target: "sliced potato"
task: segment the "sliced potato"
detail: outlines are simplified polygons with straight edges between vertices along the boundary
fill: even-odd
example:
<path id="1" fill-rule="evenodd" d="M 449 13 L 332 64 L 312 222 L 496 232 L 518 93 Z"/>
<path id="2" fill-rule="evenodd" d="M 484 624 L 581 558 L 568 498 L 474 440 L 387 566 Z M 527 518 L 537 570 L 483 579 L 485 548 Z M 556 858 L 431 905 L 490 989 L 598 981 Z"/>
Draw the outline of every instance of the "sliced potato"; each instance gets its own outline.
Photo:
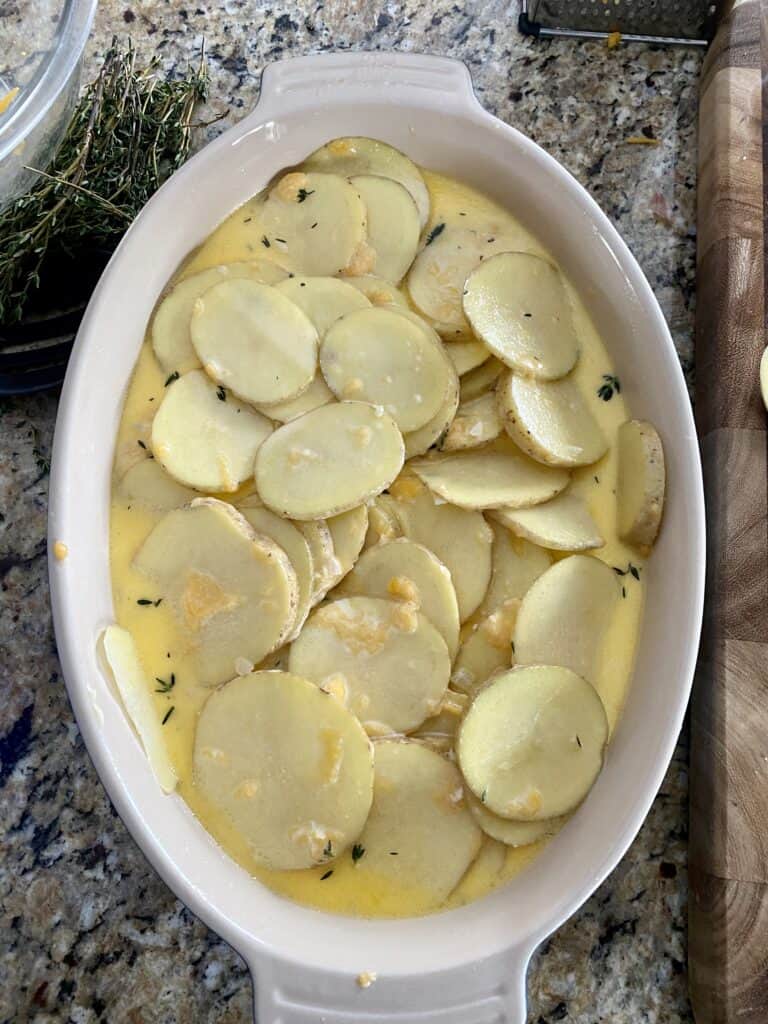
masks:
<path id="1" fill-rule="evenodd" d="M 523 598 L 516 625 L 514 639 L 516 660 L 520 665 L 547 664 L 565 667 L 591 681 L 596 677 L 596 666 L 601 644 L 619 598 L 620 588 L 616 575 L 607 565 L 595 557 L 584 555 L 573 555 L 556 562 L 536 580 Z"/>
<path id="2" fill-rule="evenodd" d="M 523 374 L 546 380 L 554 380 L 566 376 L 576 363 L 579 355 L 579 343 L 574 324 L 570 301 L 559 270 L 547 260 L 529 253 L 505 252 L 484 261 L 466 280 L 463 309 L 475 333 L 502 362 Z"/>
<path id="3" fill-rule="evenodd" d="M 526 509 L 500 508 L 489 514 L 516 535 L 548 549 L 567 551 L 589 550 L 602 547 L 605 542 L 583 499 L 574 494 L 563 493 L 545 503 Z"/>
<path id="4" fill-rule="evenodd" d="M 177 775 L 169 756 L 162 730 L 160 717 L 153 703 L 150 681 L 145 672 L 133 637 L 128 631 L 116 625 L 110 625 L 104 630 L 102 637 L 105 657 L 126 712 L 141 742 L 153 773 L 165 793 L 173 791 L 177 784 Z"/>
<path id="5" fill-rule="evenodd" d="M 335 556 L 340 566 L 339 570 L 342 576 L 346 575 L 354 566 L 362 549 L 368 528 L 368 511 L 367 506 L 363 504 L 346 512 L 328 519 L 327 524 L 331 534 Z"/>
<path id="6" fill-rule="evenodd" d="M 405 187 L 393 179 L 372 175 L 356 175 L 349 180 L 358 191 L 366 205 L 367 217 L 368 243 L 374 249 L 376 257 L 373 269 L 378 276 L 397 285 L 408 270 L 417 252 L 421 227 L 418 209 L 412 197 Z"/>
<path id="7" fill-rule="evenodd" d="M 408 309 L 407 299 L 401 291 L 391 283 L 375 275 L 364 275 L 345 279 L 348 284 L 357 289 L 375 306 L 386 306 L 393 305 L 399 308 Z"/>
<path id="8" fill-rule="evenodd" d="M 314 594 L 314 563 L 309 543 L 303 533 L 289 521 L 278 516 L 264 507 L 254 498 L 248 498 L 238 509 L 257 534 L 268 537 L 281 547 L 288 557 L 297 579 L 297 601 L 294 625 L 288 640 L 293 639 L 303 625 L 310 611 Z"/>
<path id="9" fill-rule="evenodd" d="M 504 818 L 494 813 L 467 788 L 465 795 L 467 805 L 476 822 L 486 835 L 499 842 L 512 847 L 526 846 L 554 836 L 563 826 L 568 819 L 564 816 L 536 821 L 516 821 Z"/>
<path id="10" fill-rule="evenodd" d="M 349 313 L 372 307 L 371 303 L 361 291 L 345 281 L 331 277 L 308 277 L 294 276 L 280 283 L 276 288 L 299 307 L 311 321 L 321 340 L 333 323 Z"/>
<path id="11" fill-rule="evenodd" d="M 464 375 L 461 381 L 461 402 L 466 403 L 482 396 L 489 392 L 493 393 L 497 381 L 504 370 L 504 365 L 494 357 L 491 357 L 480 366 Z"/>
<path id="12" fill-rule="evenodd" d="M 493 538 L 491 580 L 479 611 L 480 617 L 485 618 L 494 612 L 510 599 L 522 599 L 535 580 L 551 565 L 552 559 L 547 552 L 523 539 L 517 537 L 497 522 L 490 522 Z"/>
<path id="13" fill-rule="evenodd" d="M 442 753 L 452 749 L 457 729 L 461 719 L 469 703 L 469 698 L 467 694 L 449 688 L 444 696 L 440 708 L 435 715 L 425 720 L 419 728 L 412 733 L 412 738 L 417 739 Z"/>
<path id="14" fill-rule="evenodd" d="M 430 205 L 429 193 L 420 170 L 412 160 L 398 150 L 381 141 L 363 137 L 346 137 L 333 140 L 311 154 L 305 161 L 303 166 L 311 170 L 328 171 L 346 176 L 370 174 L 392 179 L 400 184 L 408 191 L 417 207 L 421 228 L 425 225 L 429 217 Z"/>
<path id="15" fill-rule="evenodd" d="M 368 531 L 365 538 L 364 551 L 380 543 L 386 542 L 402 536 L 402 529 L 394 507 L 394 500 L 389 494 L 381 494 L 369 500 L 368 505 Z"/>
<path id="16" fill-rule="evenodd" d="M 326 519 L 294 523 L 308 542 L 313 559 L 313 582 L 311 603 L 313 607 L 320 602 L 341 577 L 342 573 L 340 560 L 336 556 L 332 535 Z"/>
<path id="17" fill-rule="evenodd" d="M 286 423 L 320 407 L 336 401 L 335 397 L 323 379 L 322 375 L 318 370 L 309 386 L 296 398 L 266 406 L 261 406 L 258 410 L 270 418 L 280 423 Z"/>
<path id="18" fill-rule="evenodd" d="M 436 495 L 461 508 L 488 509 L 504 506 L 525 507 L 547 501 L 562 491 L 570 481 L 567 471 L 547 468 L 527 458 L 524 454 L 483 449 L 478 451 L 473 450 L 411 461 L 411 468 Z"/>
<path id="19" fill-rule="evenodd" d="M 206 372 L 218 383 L 243 399 L 256 404 L 282 402 L 296 397 L 308 388 L 316 372 L 318 337 L 313 324 L 301 309 L 276 288 L 245 280 L 233 280 L 216 285 L 195 301 L 190 329 L 193 344 Z"/>
<path id="20" fill-rule="evenodd" d="M 489 393 L 460 406 L 450 428 L 443 438 L 440 445 L 442 451 L 452 451 L 473 448 L 496 439 L 503 430 L 495 396 Z"/>
<path id="21" fill-rule="evenodd" d="M 424 426 L 417 430 L 404 435 L 405 453 L 408 459 L 425 454 L 430 448 L 438 444 L 449 428 L 457 411 L 459 403 L 459 385 L 458 378 L 453 370 L 450 381 L 448 391 L 438 411 Z"/>
<path id="22" fill-rule="evenodd" d="M 483 343 L 475 339 L 469 339 L 462 341 L 454 341 L 446 343 L 446 352 L 451 360 L 458 375 L 462 376 L 484 364 L 492 355 Z"/>
<path id="23" fill-rule="evenodd" d="M 459 764 L 466 783 L 478 799 L 493 813 L 515 821 L 540 821 L 569 813 L 585 798 L 600 771 L 608 735 L 608 723 L 601 700 L 591 684 L 567 668 L 546 664 L 514 668 L 494 678 L 475 698 L 460 726 L 457 747 Z"/>
<path id="24" fill-rule="evenodd" d="M 187 504 L 198 495 L 192 490 L 182 486 L 164 471 L 158 462 L 154 459 L 144 459 L 131 467 L 124 475 L 119 484 L 119 494 L 130 503 L 139 504 L 152 509 L 166 511 Z"/>
<path id="25" fill-rule="evenodd" d="M 458 646 L 459 626 L 459 612 L 455 591 L 448 568 L 427 548 L 405 537 L 372 548 L 364 553 L 340 587 L 343 595 L 359 595 L 405 601 L 414 605 L 435 627 L 445 640 L 451 659 L 455 657 Z"/>
<path id="26" fill-rule="evenodd" d="M 506 862 L 506 849 L 504 845 L 485 835 L 478 854 L 457 886 L 451 894 L 451 905 L 464 904 L 487 894 L 490 888 L 496 885 Z M 469 791 L 465 789 L 465 800 L 470 796 Z"/>
<path id="27" fill-rule="evenodd" d="M 577 385 L 570 379 L 543 381 L 508 373 L 497 385 L 497 398 L 506 431 L 519 447 L 537 461 L 547 464 L 566 467 L 576 467 L 593 463 L 605 453 L 609 444 Z"/>
<path id="28" fill-rule="evenodd" d="M 438 907 L 456 886 L 479 851 L 483 835 L 464 804 L 462 779 L 455 766 L 437 753 L 418 743 L 383 741 L 374 744 L 374 796 L 370 814 L 358 844 L 366 851 L 357 864 L 362 884 L 380 887 L 388 882 L 399 892 L 404 887 L 413 894 L 410 909 L 413 914 Z"/>
<path id="29" fill-rule="evenodd" d="M 449 363 L 441 347 L 433 342 L 428 329 L 395 309 L 371 308 L 350 314 L 335 322 L 327 332 L 320 348 L 320 366 L 326 382 L 338 398 L 366 401 L 382 406 L 404 432 L 418 429 L 426 424 L 439 410 L 445 398 L 451 379 Z"/>
<path id="30" fill-rule="evenodd" d="M 209 696 L 198 718 L 193 755 L 194 782 L 204 797 L 223 812 L 248 845 L 249 850 L 259 863 L 274 869 L 299 869 L 311 867 L 341 854 L 360 835 L 371 807 L 373 791 L 373 758 L 370 742 L 356 719 L 342 705 L 305 680 L 284 672 L 267 670 L 232 680 Z"/>
<path id="31" fill-rule="evenodd" d="M 154 352 L 161 366 L 166 373 L 176 372 L 182 374 L 199 367 L 201 363 L 193 347 L 190 332 L 192 313 L 196 300 L 211 287 L 225 280 L 243 278 L 269 285 L 274 284 L 286 277 L 288 272 L 276 263 L 262 259 L 225 264 L 206 270 L 187 278 L 176 284 L 160 303 L 153 317 L 151 329 L 151 339 Z"/>
<path id="32" fill-rule="evenodd" d="M 335 174 L 291 172 L 279 179 L 259 206 L 256 216 L 263 245 L 268 246 L 278 259 L 297 273 L 313 276 L 334 276 L 341 273 L 369 273 L 373 262 L 373 253 L 366 245 L 366 213 L 365 206 L 357 191 L 345 178 Z"/>
<path id="33" fill-rule="evenodd" d="M 292 671 L 320 685 L 340 676 L 346 690 L 347 705 L 363 722 L 392 733 L 408 731 L 417 727 L 438 708 L 447 687 L 450 670 L 450 660 L 445 642 L 432 624 L 412 605 L 370 597 L 350 597 L 325 604 L 312 614 L 291 648 L 290 667 Z"/>
<path id="34" fill-rule="evenodd" d="M 206 685 L 218 684 L 232 677 L 241 658 L 255 665 L 284 642 L 294 627 L 298 597 L 297 576 L 283 548 L 263 534 L 258 534 L 232 506 L 212 498 L 195 499 L 189 507 L 167 513 L 150 533 L 135 556 L 134 567 L 160 585 L 165 599 L 169 601 L 188 640 L 200 682 Z"/>
<path id="35" fill-rule="evenodd" d="M 477 608 L 483 599 L 490 579 L 492 532 L 480 513 L 459 508 L 436 499 L 417 477 L 400 478 L 390 489 L 391 495 L 396 499 L 394 508 L 405 536 L 431 550 L 448 568 L 456 593 L 461 621 L 465 621 Z"/>
<path id="36" fill-rule="evenodd" d="M 654 542 L 659 529 L 663 512 L 665 492 L 665 463 L 662 442 L 655 428 L 648 422 L 632 420 L 621 425 L 618 434 L 619 469 L 617 502 L 618 510 L 618 531 L 621 538 L 631 544 L 649 548 Z"/>
<path id="37" fill-rule="evenodd" d="M 257 488 L 264 503 L 283 516 L 303 520 L 315 519 L 338 514 L 356 506 L 388 487 L 403 465 L 404 447 L 401 434 L 392 418 L 382 410 L 361 402 L 342 402 L 320 407 L 278 428 L 258 451 L 255 467 Z"/>
<path id="38" fill-rule="evenodd" d="M 520 601 L 512 597 L 492 613 L 478 622 L 469 636 L 464 639 L 454 664 L 450 680 L 454 688 L 473 695 L 494 673 L 511 666 L 513 662 L 512 639 Z"/>
<path id="39" fill-rule="evenodd" d="M 253 475 L 253 463 L 257 450 L 272 431 L 272 425 L 268 419 L 229 396 L 220 401 L 217 389 L 203 372 L 195 370 L 186 374 L 167 388 L 152 424 L 151 445 L 154 456 L 166 471 L 179 482 L 202 491 L 232 492 Z"/>

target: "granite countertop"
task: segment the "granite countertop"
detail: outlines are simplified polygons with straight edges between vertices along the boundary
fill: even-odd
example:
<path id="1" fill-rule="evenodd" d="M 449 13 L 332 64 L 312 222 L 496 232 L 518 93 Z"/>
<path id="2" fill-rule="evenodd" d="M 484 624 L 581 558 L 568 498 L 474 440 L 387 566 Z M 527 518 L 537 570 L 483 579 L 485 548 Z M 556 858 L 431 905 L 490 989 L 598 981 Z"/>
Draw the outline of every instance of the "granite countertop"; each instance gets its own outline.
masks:
<path id="1" fill-rule="evenodd" d="M 0 406 L 0 834 L 0 1021 L 155 1024 L 236 1024 L 252 1021 L 251 980 L 241 959 L 176 900 L 145 861 L 107 801 L 75 725 L 57 662 L 48 598 L 45 533 L 49 454 L 58 397 L 52 394 L 3 400 Z M 463 5 L 446 0 L 281 2 L 273 7 L 253 0 L 101 0 L 84 74 L 91 75 L 112 34 L 130 34 L 140 55 L 157 54 L 170 73 L 196 58 L 205 37 L 211 75 L 210 111 L 227 115 L 206 133 L 214 134 L 249 110 L 258 98 L 260 72 L 267 62 L 284 56 L 340 48 L 420 50 L 459 57 L 469 65 L 479 97 L 490 111 L 532 136 L 577 176 L 612 218 L 642 265 L 663 307 L 687 376 L 692 367 L 695 242 L 695 123 L 700 55 L 696 50 L 624 46 L 610 52 L 602 43 L 534 42 L 518 36 L 516 2 L 493 0 Z M 529 973 L 530 1024 L 566 1021 L 575 1024 L 681 1024 L 692 1021 L 686 993 L 686 940 L 687 741 L 684 735 L 648 820 L 620 866 L 586 905 L 537 952 Z M 658 145 L 628 145 L 627 138 L 644 134 L 657 138 Z"/>

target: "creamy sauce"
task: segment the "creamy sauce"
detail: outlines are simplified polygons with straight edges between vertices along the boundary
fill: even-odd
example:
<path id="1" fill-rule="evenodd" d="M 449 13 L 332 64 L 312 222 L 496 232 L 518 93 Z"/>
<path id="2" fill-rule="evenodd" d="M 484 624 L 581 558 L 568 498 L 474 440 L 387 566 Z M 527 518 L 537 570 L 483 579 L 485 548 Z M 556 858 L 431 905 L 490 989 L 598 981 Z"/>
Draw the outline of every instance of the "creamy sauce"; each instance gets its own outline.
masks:
<path id="1" fill-rule="evenodd" d="M 362 858 L 354 864 L 348 852 L 333 863 L 333 875 L 321 881 L 329 865 L 298 871 L 270 871 L 255 862 L 244 840 L 217 809 L 205 801 L 192 784 L 192 753 L 196 718 L 210 691 L 199 684 L 169 603 L 153 604 L 162 594 L 132 566 L 133 556 L 162 515 L 125 500 L 117 483 L 130 466 L 147 456 L 151 420 L 163 396 L 165 378 L 146 339 L 128 390 L 116 444 L 110 550 L 116 621 L 134 636 L 149 680 L 175 681 L 170 693 L 153 692 L 159 719 L 175 708 L 164 727 L 169 753 L 180 781 L 179 793 L 226 852 L 247 871 L 279 893 L 294 900 L 331 911 L 366 916 L 409 916 L 435 909 L 430 895 L 373 875 Z M 596 395 L 605 374 L 614 373 L 611 360 L 578 296 L 570 289 L 581 352 L 574 376 L 611 445 L 608 452 L 597 464 L 574 471 L 571 491 L 584 498 L 607 543 L 596 555 L 609 565 L 626 570 L 630 562 L 639 569 L 639 581 L 630 572 L 620 578 L 624 594 L 604 643 L 602 662 L 595 684 L 604 703 L 611 729 L 615 726 L 629 686 L 643 605 L 643 559 L 618 539 L 616 525 L 617 429 L 629 416 L 622 394 L 615 393 L 609 402 Z M 536 240 L 509 214 L 469 187 L 425 171 L 432 202 L 430 229 L 440 223 L 483 228 L 517 234 L 521 249 L 543 253 Z M 521 872 L 543 848 L 544 842 L 516 849 L 502 847 L 487 837 L 478 857 L 443 908 L 455 906 L 481 896 Z M 176 280 L 219 264 L 270 255 L 249 230 L 248 217 L 255 198 L 231 215 L 183 265 Z M 247 483 L 237 495 L 222 495 L 224 500 L 235 501 L 253 488 Z M 153 682 L 155 692 L 165 688 Z"/>

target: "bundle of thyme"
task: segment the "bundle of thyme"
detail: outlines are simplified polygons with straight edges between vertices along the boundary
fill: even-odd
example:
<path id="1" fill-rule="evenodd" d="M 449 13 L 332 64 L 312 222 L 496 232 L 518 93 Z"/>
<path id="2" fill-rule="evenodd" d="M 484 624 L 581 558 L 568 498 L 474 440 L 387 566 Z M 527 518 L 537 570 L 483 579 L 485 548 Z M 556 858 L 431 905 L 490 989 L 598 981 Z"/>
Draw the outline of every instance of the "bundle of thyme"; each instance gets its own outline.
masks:
<path id="1" fill-rule="evenodd" d="M 32 307 L 42 282 L 62 272 L 62 267 L 74 273 L 81 259 L 90 258 L 94 252 L 103 252 L 105 260 L 142 206 L 170 174 L 186 160 L 190 145 L 191 118 L 195 105 L 206 98 L 207 79 L 203 63 L 184 78 L 170 82 L 159 76 L 157 60 L 139 67 L 133 47 L 121 48 L 114 39 L 97 78 L 84 92 L 51 166 L 42 170 L 32 189 L 0 212 L 0 324 L 18 323 Z"/>

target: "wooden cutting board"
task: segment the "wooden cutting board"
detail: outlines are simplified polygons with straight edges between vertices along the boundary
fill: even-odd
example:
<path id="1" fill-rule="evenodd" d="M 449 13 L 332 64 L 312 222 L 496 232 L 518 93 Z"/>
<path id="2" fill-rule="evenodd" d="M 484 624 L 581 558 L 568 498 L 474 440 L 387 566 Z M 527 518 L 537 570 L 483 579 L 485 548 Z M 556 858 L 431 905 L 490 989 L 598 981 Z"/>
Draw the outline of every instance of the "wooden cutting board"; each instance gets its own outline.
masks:
<path id="1" fill-rule="evenodd" d="M 691 996 L 697 1024 L 768 1024 L 768 446 L 767 417 L 759 395 L 759 361 L 766 342 L 765 264 L 764 167 L 762 80 L 767 61 L 768 0 L 743 0 L 726 13 L 704 65 L 700 94 L 699 140 L 696 409 L 704 467 L 708 522 L 708 596 L 701 655 L 691 714 L 689 963 Z"/>

